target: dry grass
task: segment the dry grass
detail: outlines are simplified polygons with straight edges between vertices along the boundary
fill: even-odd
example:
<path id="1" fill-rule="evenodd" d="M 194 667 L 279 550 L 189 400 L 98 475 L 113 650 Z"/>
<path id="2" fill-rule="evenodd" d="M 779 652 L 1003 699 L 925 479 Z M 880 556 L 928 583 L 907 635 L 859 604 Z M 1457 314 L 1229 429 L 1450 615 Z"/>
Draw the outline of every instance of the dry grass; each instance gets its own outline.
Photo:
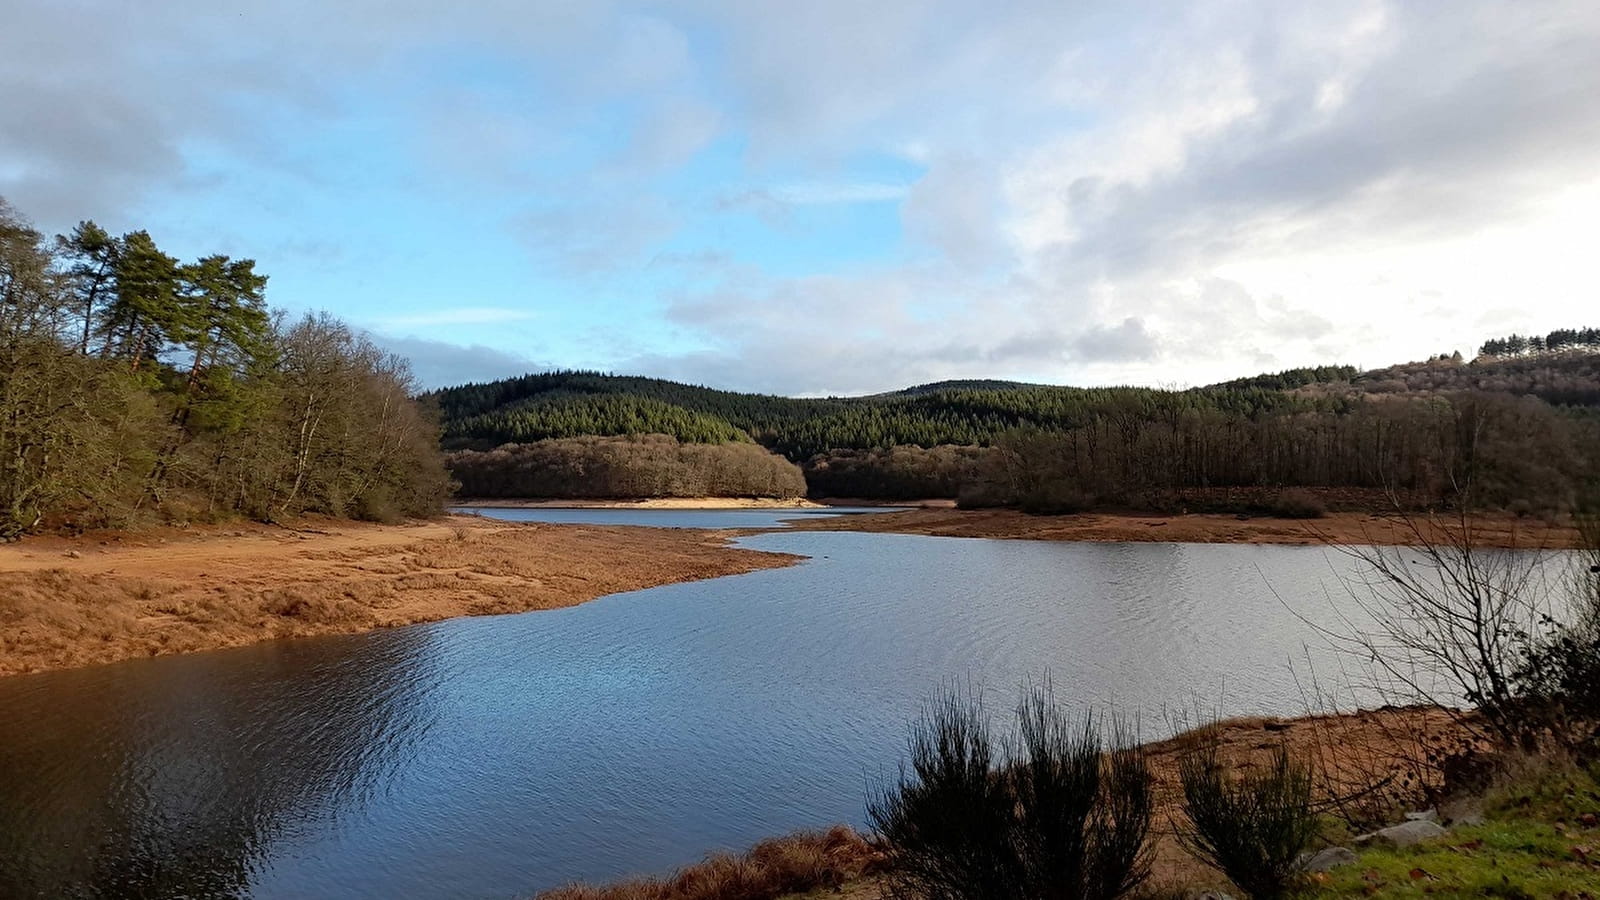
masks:
<path id="1" fill-rule="evenodd" d="M 571 885 L 539 894 L 539 900 L 763 900 L 821 889 L 838 889 L 850 881 L 876 873 L 881 861 L 878 853 L 866 839 L 848 827 L 838 826 L 825 832 L 802 832 L 761 842 L 741 856 L 714 854 L 700 863 L 683 868 L 667 878 L 640 878 L 603 886 Z"/>
<path id="2" fill-rule="evenodd" d="M 1400 806 L 1422 794 L 1402 787 L 1415 777 L 1428 777 L 1419 761 L 1426 759 L 1431 749 L 1463 732 L 1455 717 L 1442 709 L 1421 707 L 1293 718 L 1243 718 L 1227 720 L 1211 726 L 1220 740 L 1219 757 L 1229 768 L 1245 773 L 1270 764 L 1278 747 L 1286 746 L 1293 757 L 1309 761 L 1317 774 L 1313 800 L 1323 807 L 1336 797 L 1348 797 L 1374 784 L 1393 788 L 1385 799 Z M 1179 846 L 1176 826 L 1181 822 L 1182 789 L 1179 777 L 1179 761 L 1205 738 L 1206 729 L 1197 729 L 1146 746 L 1156 786 L 1155 869 L 1147 894 L 1160 897 L 1164 890 L 1184 896 L 1194 888 L 1227 889 L 1227 881 Z M 1337 765 L 1331 778 L 1324 767 L 1336 759 Z"/>
<path id="3" fill-rule="evenodd" d="M 606 594 L 791 564 L 794 557 L 729 548 L 724 536 L 684 530 L 520 524 L 457 516 L 446 521 L 394 526 L 323 522 L 299 531 L 259 526 L 31 540 L 0 548 L 0 675 L 70 667 L 128 658 L 233 646 L 273 638 L 362 631 L 447 618 L 571 606 Z"/>

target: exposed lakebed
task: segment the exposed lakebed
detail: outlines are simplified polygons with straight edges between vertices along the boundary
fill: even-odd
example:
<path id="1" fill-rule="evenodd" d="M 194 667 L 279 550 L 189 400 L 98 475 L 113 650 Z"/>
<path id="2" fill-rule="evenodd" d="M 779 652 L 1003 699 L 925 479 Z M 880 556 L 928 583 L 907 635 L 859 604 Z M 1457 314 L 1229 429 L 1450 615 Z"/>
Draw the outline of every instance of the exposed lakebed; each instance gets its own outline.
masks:
<path id="1" fill-rule="evenodd" d="M 1354 570 L 1345 556 L 1318 548 L 970 540 L 839 532 L 761 534 L 740 544 L 812 557 L 800 566 L 610 596 L 571 609 L 447 621 L 358 635 L 279 642 L 0 680 L 0 896 L 519 897 L 563 882 L 659 871 L 791 829 L 862 820 L 866 786 L 894 770 L 909 720 L 932 689 L 953 679 L 984 686 L 996 707 L 1008 705 L 1020 681 L 1049 668 L 1060 697 L 1134 715 L 1147 738 L 1165 736 L 1170 710 L 1294 715 L 1305 709 L 1289 665 L 1304 666 L 1318 639 L 1301 615 L 1331 623 L 1336 606 L 1351 606 L 1338 577 Z M 792 512 L 582 510 L 620 524 L 692 515 L 697 527 L 753 528 Z M 547 521 L 556 510 L 485 510 L 485 514 Z"/>

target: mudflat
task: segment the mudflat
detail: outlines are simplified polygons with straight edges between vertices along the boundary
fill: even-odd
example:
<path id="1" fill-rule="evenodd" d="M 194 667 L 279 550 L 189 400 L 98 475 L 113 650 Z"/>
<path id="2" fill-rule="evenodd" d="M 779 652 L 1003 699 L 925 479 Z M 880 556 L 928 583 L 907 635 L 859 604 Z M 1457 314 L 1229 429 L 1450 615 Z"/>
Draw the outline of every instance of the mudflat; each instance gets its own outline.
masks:
<path id="1" fill-rule="evenodd" d="M 130 658 L 220 648 L 285 637 L 358 632 L 450 618 L 572 606 L 607 594 L 789 565 L 799 557 L 729 547 L 730 533 L 696 530 L 513 523 L 467 516 L 395 525 L 310 521 L 288 527 L 253 524 L 30 539 L 0 548 L 0 676 L 72 667 Z"/>
<path id="2" fill-rule="evenodd" d="M 944 508 L 920 508 L 901 511 L 802 520 L 791 523 L 793 530 L 898 533 L 953 537 L 1068 541 L 1381 545 L 1414 545 L 1425 536 L 1436 541 L 1460 524 L 1458 520 L 1415 517 L 1409 521 L 1393 515 L 1337 512 L 1315 519 L 1289 519 L 1212 514 L 1161 515 L 1098 513 L 1051 516 L 1030 515 L 1008 509 L 963 510 Z M 1506 515 L 1480 515 L 1466 520 L 1473 545 L 1485 547 L 1536 549 L 1568 549 L 1580 546 L 1578 531 L 1569 523 L 1552 523 Z"/>

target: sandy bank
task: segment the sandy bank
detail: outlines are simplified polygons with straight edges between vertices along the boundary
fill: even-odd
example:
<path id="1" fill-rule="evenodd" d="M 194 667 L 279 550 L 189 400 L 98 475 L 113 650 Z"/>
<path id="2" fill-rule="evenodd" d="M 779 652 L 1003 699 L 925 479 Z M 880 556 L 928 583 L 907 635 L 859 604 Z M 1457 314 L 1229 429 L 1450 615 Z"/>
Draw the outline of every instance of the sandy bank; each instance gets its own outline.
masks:
<path id="1" fill-rule="evenodd" d="M 520 524 L 457 515 L 433 522 L 388 526 L 353 523 L 306 523 L 298 529 L 253 525 L 74 538 L 39 538 L 0 547 L 0 675 L 71 667 L 135 657 L 218 648 L 283 637 L 356 632 L 455 617 L 565 607 L 613 593 L 793 564 L 797 557 L 731 548 L 726 533 L 669 529 Z"/>
<path id="2" fill-rule="evenodd" d="M 1033 516 L 1007 509 L 967 510 L 925 508 L 902 511 L 799 520 L 790 525 L 796 531 L 855 531 L 961 537 L 1071 541 L 1290 544 L 1309 545 L 1328 543 L 1382 545 L 1416 544 L 1416 536 L 1400 519 L 1364 513 L 1332 513 L 1321 519 L 1298 520 L 1257 517 L 1243 519 L 1230 515 L 1196 514 L 1173 516 L 1099 513 L 1064 516 Z M 1577 531 L 1569 525 L 1546 525 L 1538 521 L 1507 516 L 1479 516 L 1472 521 L 1475 542 L 1480 546 L 1559 549 L 1579 546 Z"/>
<path id="3" fill-rule="evenodd" d="M 589 508 L 612 509 L 769 509 L 822 508 L 823 504 L 800 498 L 779 499 L 769 498 L 732 498 L 705 497 L 701 498 L 665 498 L 594 500 L 570 499 L 515 499 L 501 498 L 479 499 L 463 499 L 451 502 L 453 507 L 510 508 Z"/>

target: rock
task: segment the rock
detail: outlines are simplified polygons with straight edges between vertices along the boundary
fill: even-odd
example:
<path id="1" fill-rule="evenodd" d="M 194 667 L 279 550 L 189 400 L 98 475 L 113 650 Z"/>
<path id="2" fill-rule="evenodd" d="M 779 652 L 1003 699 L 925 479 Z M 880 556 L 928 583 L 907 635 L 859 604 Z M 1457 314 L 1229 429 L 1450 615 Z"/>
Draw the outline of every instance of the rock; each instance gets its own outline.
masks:
<path id="1" fill-rule="evenodd" d="M 1331 847 L 1312 853 L 1302 854 L 1301 870 L 1310 873 L 1326 872 L 1338 867 L 1355 863 L 1357 859 L 1356 854 L 1348 848 L 1342 847 Z"/>
<path id="2" fill-rule="evenodd" d="M 1439 814 L 1437 810 L 1430 809 L 1421 811 L 1407 813 L 1405 817 L 1407 821 L 1424 821 L 1437 823 L 1439 820 Z"/>
<path id="3" fill-rule="evenodd" d="M 82 554 L 76 550 L 68 550 L 63 554 L 66 558 L 75 559 L 81 558 Z"/>
<path id="4" fill-rule="evenodd" d="M 1427 821 L 1409 821 L 1404 823 L 1386 828 L 1374 833 L 1357 837 L 1353 842 L 1359 846 L 1408 847 L 1444 836 L 1447 831 L 1435 822 Z"/>
<path id="5" fill-rule="evenodd" d="M 1192 891 L 1185 896 L 1185 900 L 1236 900 L 1231 895 L 1223 892 L 1212 890 Z"/>
<path id="6" fill-rule="evenodd" d="M 1451 826 L 1472 826 L 1485 824 L 1485 817 L 1483 813 L 1481 800 L 1477 798 L 1467 798 L 1446 803 L 1440 811 L 1443 822 Z"/>

